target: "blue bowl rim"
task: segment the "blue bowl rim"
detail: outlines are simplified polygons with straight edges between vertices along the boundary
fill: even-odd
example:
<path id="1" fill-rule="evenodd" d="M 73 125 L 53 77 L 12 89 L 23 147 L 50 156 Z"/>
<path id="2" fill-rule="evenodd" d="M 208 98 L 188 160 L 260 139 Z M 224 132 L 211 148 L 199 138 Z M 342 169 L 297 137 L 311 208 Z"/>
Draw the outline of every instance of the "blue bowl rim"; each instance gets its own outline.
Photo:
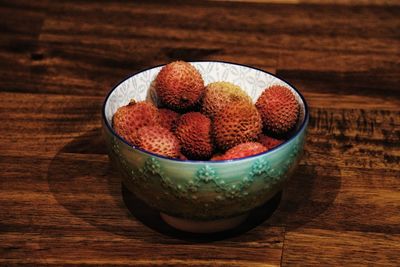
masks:
<path id="1" fill-rule="evenodd" d="M 199 63 L 204 62 L 219 63 L 223 63 L 245 67 L 253 69 L 270 75 L 288 84 L 300 97 L 304 105 L 305 114 L 304 115 L 304 119 L 301 125 L 297 131 L 290 138 L 279 145 L 270 150 L 257 154 L 237 159 L 208 161 L 204 160 L 185 160 L 170 158 L 147 151 L 138 147 L 134 146 L 129 143 L 116 133 L 112 127 L 109 123 L 106 117 L 105 110 L 106 104 L 110 96 L 115 89 L 121 84 L 130 78 L 143 72 L 166 65 L 167 64 L 161 64 L 143 69 L 127 76 L 123 79 L 118 82 L 107 94 L 103 103 L 102 110 L 102 114 L 103 120 L 109 131 L 121 141 L 130 147 L 137 150 L 154 157 L 160 158 L 177 162 L 196 164 L 212 164 L 237 162 L 260 156 L 269 154 L 275 151 L 289 143 L 297 137 L 301 133 L 304 131 L 309 119 L 309 112 L 308 105 L 304 97 L 297 88 L 287 81 L 281 78 L 274 74 L 264 70 L 244 64 L 231 62 L 227 61 L 211 60 L 198 60 L 194 61 L 186 61 L 189 63 Z"/>

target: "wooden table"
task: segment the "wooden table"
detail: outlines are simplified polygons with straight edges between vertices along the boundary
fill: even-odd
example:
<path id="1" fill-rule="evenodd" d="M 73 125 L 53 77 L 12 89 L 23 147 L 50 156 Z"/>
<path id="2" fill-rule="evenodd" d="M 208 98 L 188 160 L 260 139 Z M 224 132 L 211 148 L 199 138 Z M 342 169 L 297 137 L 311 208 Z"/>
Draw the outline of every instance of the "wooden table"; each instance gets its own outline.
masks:
<path id="1" fill-rule="evenodd" d="M 6 0 L 0 2 L 0 172 L 0 265 L 91 265 L 194 266 L 215 265 L 219 266 L 338 265 L 400 266 L 400 7 L 398 1 L 336 1 L 325 1 L 323 5 L 315 1 L 123 1 L 20 1 Z M 311 118 L 305 154 L 298 170 L 287 188 L 262 210 L 253 214 L 251 220 L 235 231 L 206 238 L 177 232 L 160 221 L 157 214 L 147 209 L 122 187 L 116 172 L 111 168 L 100 132 L 101 108 L 105 95 L 119 80 L 143 68 L 176 60 L 216 59 L 247 64 L 275 73 L 291 82 L 303 92 L 311 107 Z"/>

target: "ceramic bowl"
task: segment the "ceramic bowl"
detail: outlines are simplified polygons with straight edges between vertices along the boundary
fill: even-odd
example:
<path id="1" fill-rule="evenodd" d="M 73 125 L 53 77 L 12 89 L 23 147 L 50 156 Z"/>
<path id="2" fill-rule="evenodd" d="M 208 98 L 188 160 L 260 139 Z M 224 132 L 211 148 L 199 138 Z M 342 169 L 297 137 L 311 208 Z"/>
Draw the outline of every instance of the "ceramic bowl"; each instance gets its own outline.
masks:
<path id="1" fill-rule="evenodd" d="M 206 61 L 208 62 L 191 62 L 201 73 L 206 84 L 217 81 L 227 81 L 238 85 L 249 94 L 255 102 L 264 89 L 272 85 L 284 85 L 291 89 L 300 104 L 300 117 L 295 132 L 287 141 L 273 149 L 261 154 L 240 159 L 221 161 L 197 161 L 170 159 L 133 147 L 116 134 L 112 128 L 112 117 L 118 108 L 127 104 L 131 99 L 140 100 L 151 99 L 151 85 L 162 66 L 158 66 L 147 69 L 133 75 L 124 80 L 114 87 L 107 96 L 103 108 L 103 127 L 105 139 L 109 150 L 110 159 L 122 174 L 122 181 L 129 190 L 148 205 L 160 211 L 162 218 L 171 225 L 182 230 L 193 232 L 215 232 L 232 228 L 239 224 L 245 219 L 248 212 L 264 203 L 281 190 L 297 165 L 303 148 L 309 116 L 306 102 L 301 93 L 288 83 L 272 74 L 256 68 L 227 62 Z"/>

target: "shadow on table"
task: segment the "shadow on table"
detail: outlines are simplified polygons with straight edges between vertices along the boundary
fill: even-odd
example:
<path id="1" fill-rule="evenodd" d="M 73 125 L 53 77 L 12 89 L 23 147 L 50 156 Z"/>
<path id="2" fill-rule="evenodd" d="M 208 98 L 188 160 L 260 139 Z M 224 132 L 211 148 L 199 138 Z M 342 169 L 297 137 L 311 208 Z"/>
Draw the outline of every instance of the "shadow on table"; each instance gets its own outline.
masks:
<path id="1" fill-rule="evenodd" d="M 179 239 L 195 242 L 207 242 L 229 238 L 242 234 L 260 225 L 281 225 L 286 226 L 290 229 L 300 227 L 316 217 L 327 209 L 334 200 L 340 187 L 340 180 L 314 179 L 318 174 L 312 168 L 302 167 L 296 172 L 288 187 L 283 194 L 280 192 L 262 206 L 252 211 L 246 221 L 235 229 L 220 233 L 211 235 L 188 234 L 172 228 L 161 220 L 158 212 L 151 209 L 138 199 L 121 184 L 118 174 L 110 165 L 106 152 L 100 129 L 96 129 L 76 138 L 62 148 L 52 160 L 49 166 L 47 177 L 50 190 L 59 204 L 75 216 L 102 230 L 123 236 L 135 238 L 135 231 L 144 231 L 137 228 L 137 221 L 133 220 L 127 211 L 143 224 L 159 233 Z M 326 187 L 330 188 L 329 193 L 325 197 L 324 204 L 317 207 L 310 200 L 312 195 Z"/>
<path id="2" fill-rule="evenodd" d="M 278 225 L 285 226 L 286 231 L 291 231 L 310 223 L 315 222 L 321 214 L 325 212 L 331 206 L 340 190 L 341 184 L 339 167 L 335 166 L 329 167 L 329 171 L 325 168 L 321 167 L 301 165 L 299 166 L 283 192 L 281 202 L 278 209 L 270 219 L 268 223 L 272 225 Z"/>
<path id="3" fill-rule="evenodd" d="M 160 217 L 159 212 L 149 207 L 132 193 L 122 184 L 122 194 L 124 202 L 126 206 L 133 216 L 143 223 L 143 224 L 152 229 L 163 234 L 184 240 L 194 242 L 209 242 L 221 240 L 234 237 L 242 234 L 256 227 L 261 224 L 270 217 L 279 205 L 282 194 L 281 192 L 277 193 L 273 198 L 262 206 L 250 212 L 249 217 L 240 225 L 234 229 L 228 230 L 223 232 L 210 234 L 199 234 L 182 232 L 173 228 L 164 222 Z"/>

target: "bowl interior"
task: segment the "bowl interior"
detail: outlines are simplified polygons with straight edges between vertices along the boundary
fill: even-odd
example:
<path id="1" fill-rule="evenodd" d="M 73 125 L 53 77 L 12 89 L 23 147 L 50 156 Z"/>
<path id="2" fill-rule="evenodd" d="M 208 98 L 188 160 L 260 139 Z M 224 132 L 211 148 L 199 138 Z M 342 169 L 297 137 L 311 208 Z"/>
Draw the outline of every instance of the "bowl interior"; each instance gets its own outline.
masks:
<path id="1" fill-rule="evenodd" d="M 221 81 L 226 81 L 238 85 L 251 96 L 254 103 L 261 94 L 264 89 L 272 85 L 280 85 L 288 87 L 294 94 L 300 106 L 300 118 L 297 124 L 296 132 L 304 123 L 306 112 L 306 104 L 298 91 L 286 82 L 267 72 L 247 66 L 232 63 L 211 61 L 204 62 L 189 62 L 193 65 L 200 71 L 206 85 L 212 82 Z M 111 130 L 113 115 L 119 107 L 126 105 L 133 99 L 137 101 L 148 99 L 155 99 L 150 95 L 152 90 L 149 90 L 152 86 L 154 80 L 162 66 L 158 66 L 140 72 L 127 78 L 118 84 L 109 94 L 106 99 L 104 107 L 104 113 L 106 122 Z"/>

